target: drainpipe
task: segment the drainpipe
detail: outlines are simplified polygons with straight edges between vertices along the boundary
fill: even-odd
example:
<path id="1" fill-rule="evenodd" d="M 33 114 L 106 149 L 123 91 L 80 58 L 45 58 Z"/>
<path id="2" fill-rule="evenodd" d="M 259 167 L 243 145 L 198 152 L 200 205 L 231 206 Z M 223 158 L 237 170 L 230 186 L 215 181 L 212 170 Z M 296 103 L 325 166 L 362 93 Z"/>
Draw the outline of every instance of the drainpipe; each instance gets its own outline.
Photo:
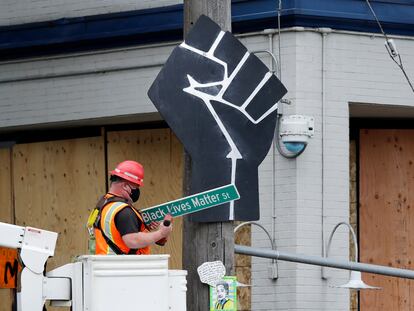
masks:
<path id="1" fill-rule="evenodd" d="M 272 153 L 272 244 L 275 245 L 276 241 L 276 175 L 275 171 L 276 169 L 276 152 L 275 148 L 276 140 L 279 138 L 275 136 L 273 140 Z M 273 55 L 273 39 L 274 33 L 270 33 L 268 34 L 269 42 L 269 50 Z M 280 81 L 281 79 L 280 73 L 281 71 L 280 54 L 279 56 L 279 60 L 278 65 L 276 69 L 278 69 L 279 79 Z M 274 73 L 275 70 L 272 58 L 271 60 L 271 69 Z M 278 40 L 280 41 L 280 36 Z M 279 106 L 278 109 L 280 108 Z"/>
<path id="2" fill-rule="evenodd" d="M 321 255 L 325 257 L 325 236 L 324 232 L 325 226 L 325 189 L 326 191 L 325 182 L 325 152 L 326 147 L 325 143 L 326 133 L 326 117 L 325 100 L 326 72 L 326 63 L 325 65 L 326 57 L 326 39 L 328 34 L 332 32 L 332 29 L 328 28 L 319 28 L 318 30 L 321 34 L 322 41 L 321 42 L 321 80 L 321 106 L 322 113 L 321 128 L 322 138 L 321 143 L 322 147 L 321 164 L 322 167 L 321 172 L 321 189 L 322 194 L 321 215 L 321 228 L 322 226 L 321 234 L 322 244 Z"/>
<path id="3" fill-rule="evenodd" d="M 279 61 L 274 54 L 274 50 L 273 45 L 274 41 L 273 38 L 276 33 L 278 33 L 278 29 L 265 29 L 260 33 L 268 37 L 268 50 L 256 50 L 251 52 L 254 54 L 265 53 L 270 56 L 270 62 L 269 67 L 271 72 L 274 74 L 281 80 L 281 70 L 280 55 L 279 56 Z M 276 245 L 276 208 L 276 176 L 275 172 L 276 166 L 276 149 L 278 145 L 277 138 L 278 140 L 277 130 L 273 139 L 272 148 L 272 229 L 271 234 L 272 238 L 271 241 L 273 245 Z M 282 105 L 278 105 L 278 115 L 281 111 Z M 280 44 L 280 37 L 279 39 L 279 46 Z M 280 45 L 279 47 L 279 54 L 280 52 Z M 280 30 L 279 33 L 280 36 Z"/>

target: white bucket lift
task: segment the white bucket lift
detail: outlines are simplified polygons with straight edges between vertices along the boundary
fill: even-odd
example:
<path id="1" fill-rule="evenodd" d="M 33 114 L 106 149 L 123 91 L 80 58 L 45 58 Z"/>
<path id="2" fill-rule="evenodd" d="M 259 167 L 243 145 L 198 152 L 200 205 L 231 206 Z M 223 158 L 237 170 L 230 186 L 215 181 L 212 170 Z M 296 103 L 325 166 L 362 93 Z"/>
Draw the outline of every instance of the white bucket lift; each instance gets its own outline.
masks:
<path id="1" fill-rule="evenodd" d="M 169 255 L 117 255 L 100 256 L 94 255 L 78 257 L 74 262 L 48 272 L 46 276 L 43 275 L 43 268 L 49 256 L 53 256 L 57 237 L 57 233 L 34 228 L 11 225 L 0 222 L 0 246 L 19 249 L 22 262 L 24 266 L 20 278 L 20 291 L 18 295 L 18 311 L 42 311 L 44 303 L 49 300 L 53 306 L 70 306 L 72 311 L 154 310 L 159 311 L 186 311 L 186 278 L 187 272 L 182 270 L 168 270 L 168 261 Z"/>

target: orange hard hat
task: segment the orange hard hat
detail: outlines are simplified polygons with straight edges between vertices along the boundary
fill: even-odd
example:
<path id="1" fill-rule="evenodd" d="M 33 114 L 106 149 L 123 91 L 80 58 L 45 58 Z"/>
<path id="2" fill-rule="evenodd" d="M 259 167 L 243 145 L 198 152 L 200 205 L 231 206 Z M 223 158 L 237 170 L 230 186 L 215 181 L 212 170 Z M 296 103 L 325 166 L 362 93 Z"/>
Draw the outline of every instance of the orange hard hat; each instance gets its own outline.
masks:
<path id="1" fill-rule="evenodd" d="M 139 163 L 131 160 L 127 160 L 118 164 L 114 170 L 109 173 L 112 175 L 114 175 L 131 182 L 140 186 L 143 186 L 144 172 L 144 170 L 143 166 Z"/>

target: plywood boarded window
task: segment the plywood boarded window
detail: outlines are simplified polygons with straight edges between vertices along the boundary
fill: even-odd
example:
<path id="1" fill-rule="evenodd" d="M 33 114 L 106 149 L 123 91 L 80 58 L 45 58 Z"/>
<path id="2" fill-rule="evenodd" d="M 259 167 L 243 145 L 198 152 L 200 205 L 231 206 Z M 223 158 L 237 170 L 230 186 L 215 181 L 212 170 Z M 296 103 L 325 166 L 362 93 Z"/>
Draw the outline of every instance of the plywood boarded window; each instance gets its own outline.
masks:
<path id="1" fill-rule="evenodd" d="M 109 132 L 107 143 L 103 136 L 16 144 L 12 147 L 0 149 L 0 221 L 26 226 L 32 226 L 59 233 L 54 257 L 48 260 L 47 270 L 70 263 L 76 255 L 88 254 L 88 239 L 86 223 L 90 210 L 95 207 L 98 198 L 106 192 L 106 185 L 108 178 L 108 170 L 114 167 L 119 162 L 129 158 L 140 162 L 145 166 L 145 185 L 142 189 L 142 195 L 137 207 L 147 207 L 182 197 L 183 150 L 181 145 L 170 129 L 140 130 Z M 163 253 L 171 254 L 170 269 L 178 269 L 182 267 L 182 219 L 175 219 L 173 234 L 166 246 L 152 248 L 154 254 Z M 10 289 L 0 289 L 0 311 L 11 311 L 12 293 Z M 50 306 L 47 310 L 56 310 Z"/>
<path id="2" fill-rule="evenodd" d="M 97 199 L 105 190 L 105 170 L 104 143 L 103 137 L 84 138 L 23 144 L 15 145 L 13 149 L 13 162 L 16 224 L 24 226 L 28 225 L 59 233 L 54 257 L 48 261 L 48 269 L 70 263 L 75 256 L 87 253 L 88 237 L 86 227 L 86 222 L 89 212 L 96 204 Z"/>
<path id="3" fill-rule="evenodd" d="M 360 258 L 362 262 L 407 269 L 414 269 L 414 130 L 369 129 L 360 131 L 360 175 L 360 205 L 359 210 L 360 228 Z M 364 273 L 363 278 L 368 284 L 383 287 L 381 291 L 363 291 L 360 295 L 360 311 L 366 311 L 390 310 L 397 311 L 414 310 L 414 284 L 412 280 L 388 277 Z"/>
<path id="4" fill-rule="evenodd" d="M 358 233 L 357 196 L 357 154 L 356 141 L 352 140 L 350 143 L 350 158 L 349 162 L 350 168 L 350 173 L 349 177 L 350 183 L 350 217 L 349 222 L 358 237 Z M 358 291 L 350 291 L 350 311 L 358 311 Z M 355 256 L 355 248 L 353 236 L 350 231 L 349 238 L 349 256 L 350 260 L 354 260 Z"/>
<path id="5" fill-rule="evenodd" d="M 13 223 L 12 195 L 11 174 L 11 152 L 9 148 L 0 148 L 0 222 Z M 8 289 L 0 288 L 0 311 L 11 311 L 12 299 L 13 295 L 12 290 Z M 0 253 L 7 252 L 7 249 L 0 249 Z M 0 277 L 4 278 L 4 275 L 0 275 Z M 0 269 L 0 270 L 5 271 L 5 269 Z"/>
<path id="6" fill-rule="evenodd" d="M 251 311 L 251 287 L 248 285 L 251 285 L 251 256 L 243 255 L 239 254 L 235 254 L 235 270 L 238 282 L 249 286 L 241 286 L 237 288 L 238 296 L 238 311 Z M 235 234 L 235 244 L 242 245 L 251 246 L 251 225 L 250 224 L 241 227 Z M 242 222 L 235 222 L 236 226 Z"/>

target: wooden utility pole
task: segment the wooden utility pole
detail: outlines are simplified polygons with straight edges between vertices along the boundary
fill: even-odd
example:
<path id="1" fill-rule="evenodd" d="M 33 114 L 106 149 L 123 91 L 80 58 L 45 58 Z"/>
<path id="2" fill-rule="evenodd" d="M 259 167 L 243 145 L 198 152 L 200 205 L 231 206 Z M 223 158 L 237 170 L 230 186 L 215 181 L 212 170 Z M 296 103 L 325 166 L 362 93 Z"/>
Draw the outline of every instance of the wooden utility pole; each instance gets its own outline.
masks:
<path id="1" fill-rule="evenodd" d="M 198 266 L 207 261 L 214 261 L 219 260 L 223 262 L 226 268 L 226 275 L 233 275 L 234 271 L 234 243 L 233 222 L 213 223 L 197 223 L 189 221 L 188 217 L 184 217 L 183 242 L 183 266 L 188 272 L 187 283 L 187 311 L 202 311 L 209 310 L 209 290 L 208 285 L 201 283 L 197 271 Z M 213 20 L 224 30 L 231 31 L 231 0 L 184 0 L 184 39 L 191 28 L 200 16 L 204 14 Z M 189 194 L 189 190 L 191 171 L 191 161 L 189 156 L 186 152 L 185 157 L 184 190 L 185 194 Z"/>

